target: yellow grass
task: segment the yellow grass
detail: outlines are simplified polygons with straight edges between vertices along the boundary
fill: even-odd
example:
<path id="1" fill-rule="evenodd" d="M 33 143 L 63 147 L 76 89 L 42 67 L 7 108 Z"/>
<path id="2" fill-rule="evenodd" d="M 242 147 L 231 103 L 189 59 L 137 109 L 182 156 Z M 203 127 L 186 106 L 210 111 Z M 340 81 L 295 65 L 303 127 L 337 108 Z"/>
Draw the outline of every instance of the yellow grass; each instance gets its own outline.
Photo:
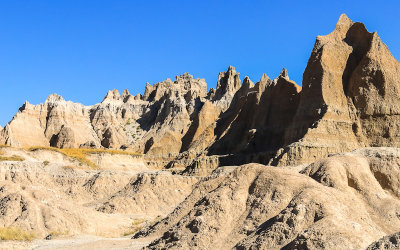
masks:
<path id="1" fill-rule="evenodd" d="M 147 221 L 148 220 L 142 219 L 134 219 L 131 225 L 129 230 L 124 233 L 123 236 L 126 236 L 134 234 L 143 228 L 143 225 L 141 225 Z"/>
<path id="2" fill-rule="evenodd" d="M 68 157 L 70 157 L 77 160 L 81 163 L 89 166 L 95 168 L 97 167 L 95 163 L 86 158 L 87 155 L 92 154 L 97 154 L 102 153 L 126 155 L 140 156 L 140 154 L 136 153 L 119 150 L 97 149 L 72 148 L 68 148 L 62 149 L 51 147 L 32 147 L 27 149 L 31 151 L 42 150 L 49 150 L 53 151 L 58 152 Z"/>
<path id="3" fill-rule="evenodd" d="M 26 160 L 24 158 L 19 156 L 14 155 L 12 156 L 8 156 L 10 157 L 4 156 L 0 156 L 0 161 L 22 161 Z M 0 154 L 2 154 L 1 152 Z"/>
<path id="4" fill-rule="evenodd" d="M 0 240 L 9 240 L 26 241 L 30 241 L 34 239 L 35 237 L 35 235 L 31 233 L 27 232 L 17 228 L 9 227 L 3 227 L 5 228 L 0 228 Z"/>
<path id="5" fill-rule="evenodd" d="M 58 238 L 59 237 L 69 235 L 69 230 L 63 232 L 57 231 L 51 231 L 48 236 L 50 236 L 50 239 Z"/>

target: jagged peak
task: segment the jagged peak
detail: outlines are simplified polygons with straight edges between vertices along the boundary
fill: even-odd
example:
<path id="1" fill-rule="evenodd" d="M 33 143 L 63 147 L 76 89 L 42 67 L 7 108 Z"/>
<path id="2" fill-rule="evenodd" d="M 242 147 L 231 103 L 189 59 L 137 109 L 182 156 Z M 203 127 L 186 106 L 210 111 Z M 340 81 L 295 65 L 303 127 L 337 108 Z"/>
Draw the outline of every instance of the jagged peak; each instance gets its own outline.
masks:
<path id="1" fill-rule="evenodd" d="M 176 81 L 178 81 L 180 79 L 190 80 L 193 79 L 193 75 L 192 75 L 187 72 L 184 73 L 184 74 L 177 76 L 176 77 Z"/>
<path id="2" fill-rule="evenodd" d="M 236 91 L 241 88 L 241 82 L 239 77 L 239 73 L 236 72 L 235 67 L 231 66 L 229 66 L 227 71 L 225 72 L 221 72 L 219 73 L 217 85 L 215 95 L 213 101 L 221 99 L 226 93 L 229 96 L 233 96 Z"/>
<path id="3" fill-rule="evenodd" d="M 103 99 L 102 103 L 106 101 L 119 100 L 121 96 L 120 95 L 119 91 L 115 89 L 114 88 L 111 92 L 111 90 L 107 92 L 107 94 L 105 98 Z"/>
<path id="4" fill-rule="evenodd" d="M 339 18 L 338 22 L 337 22 L 334 30 L 329 34 L 325 36 L 317 36 L 317 40 L 334 39 L 343 40 L 346 36 L 347 33 L 354 23 L 346 14 L 342 14 Z"/>
<path id="5" fill-rule="evenodd" d="M 353 24 L 353 21 L 344 13 L 342 14 L 341 14 L 337 23 L 336 26 L 349 26 Z"/>
<path id="6" fill-rule="evenodd" d="M 250 88 L 254 87 L 254 83 L 252 82 L 248 76 L 245 76 L 244 80 L 243 81 L 242 88 L 250 89 Z"/>
<path id="7" fill-rule="evenodd" d="M 49 95 L 45 102 L 46 103 L 62 102 L 65 101 L 62 96 L 59 95 L 55 93 L 54 93 L 50 95 Z"/>
<path id="8" fill-rule="evenodd" d="M 259 81 L 255 84 L 255 88 L 259 91 L 264 91 L 264 90 L 266 86 L 271 84 L 272 82 L 272 81 L 268 76 L 267 74 L 263 73 L 262 77 L 261 77 L 260 81 Z"/>
<path id="9" fill-rule="evenodd" d="M 288 80 L 289 80 L 289 78 L 288 73 L 286 68 L 283 68 L 279 76 L 280 77 L 284 78 Z"/>
<path id="10" fill-rule="evenodd" d="M 129 93 L 128 89 L 124 89 L 122 95 L 122 97 L 125 97 L 130 95 L 130 91 Z"/>
<path id="11" fill-rule="evenodd" d="M 262 78 L 261 76 L 260 82 L 268 82 L 270 79 L 267 74 L 263 73 Z"/>
<path id="12" fill-rule="evenodd" d="M 139 92 L 135 97 L 134 95 L 134 100 L 141 100 L 142 98 L 142 96 Z"/>
<path id="13" fill-rule="evenodd" d="M 236 70 L 235 67 L 230 65 L 228 68 L 227 72 L 234 74 L 236 74 Z"/>
<path id="14" fill-rule="evenodd" d="M 335 29 L 333 33 L 345 34 L 350 28 L 354 23 L 346 14 L 342 14 L 339 18 L 339 19 L 336 25 Z"/>

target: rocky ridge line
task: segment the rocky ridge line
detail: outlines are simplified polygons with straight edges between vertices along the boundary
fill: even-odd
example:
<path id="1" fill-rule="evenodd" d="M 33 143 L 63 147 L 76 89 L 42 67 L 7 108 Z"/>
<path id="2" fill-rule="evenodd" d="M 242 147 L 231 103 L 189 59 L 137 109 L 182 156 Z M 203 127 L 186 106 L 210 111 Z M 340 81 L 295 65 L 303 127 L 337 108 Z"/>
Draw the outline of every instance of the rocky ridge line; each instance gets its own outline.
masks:
<path id="1" fill-rule="evenodd" d="M 169 79 L 152 85 L 146 84 L 144 95 L 133 96 L 125 89 L 121 96 L 117 90 L 109 91 L 101 103 L 91 106 L 84 106 L 77 103 L 67 102 L 57 95 L 51 95 L 44 104 L 32 105 L 26 102 L 12 120 L 0 131 L 0 143 L 19 147 L 38 146 L 128 148 L 146 155 L 148 162 L 163 167 L 187 168 L 185 172 L 196 172 L 196 166 L 202 165 L 211 170 L 216 166 L 256 162 L 273 165 L 294 165 L 313 161 L 333 153 L 350 151 L 360 147 L 399 146 L 400 80 L 397 73 L 400 69 L 400 65 L 376 33 L 369 33 L 363 24 L 351 21 L 346 15 L 342 15 L 332 33 L 325 36 L 318 36 L 303 76 L 303 89 L 290 80 L 286 69 L 275 79 L 271 81 L 265 73 L 256 85 L 246 76 L 242 82 L 234 67 L 230 66 L 227 71 L 219 74 L 217 88 L 208 92 L 205 79 L 195 79 L 187 73 L 176 77 L 175 82 Z"/>

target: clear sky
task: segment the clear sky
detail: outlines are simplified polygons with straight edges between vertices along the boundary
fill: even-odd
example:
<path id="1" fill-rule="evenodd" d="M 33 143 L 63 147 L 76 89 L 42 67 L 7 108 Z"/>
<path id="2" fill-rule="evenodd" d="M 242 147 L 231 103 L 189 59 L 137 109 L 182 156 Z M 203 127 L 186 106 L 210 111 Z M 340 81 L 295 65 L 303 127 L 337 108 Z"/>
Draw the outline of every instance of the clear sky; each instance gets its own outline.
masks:
<path id="1" fill-rule="evenodd" d="M 325 35 L 332 31 L 341 13 L 345 13 L 354 21 L 364 22 L 370 31 L 376 30 L 396 58 L 400 58 L 400 1 L 260 1 L 254 0 L 232 1 L 219 1 L 215 0 L 191 1 L 112 0 L 108 1 L 95 0 L 91 1 L 57 0 L 42 1 L 0 0 L 0 125 L 5 126 L 25 100 L 35 104 L 42 103 L 50 93 L 58 93 L 68 100 L 90 105 L 100 102 L 108 90 L 116 88 L 121 91 L 126 88 L 133 94 L 143 93 L 146 82 L 154 83 L 187 72 L 197 77 L 206 79 L 209 87 L 215 87 L 218 73 L 226 70 L 229 65 L 234 65 L 244 79 L 247 74 L 254 83 L 265 73 L 272 78 L 276 77 L 283 67 L 288 68 L 289 77 L 301 84 L 302 75 L 317 35 Z"/>

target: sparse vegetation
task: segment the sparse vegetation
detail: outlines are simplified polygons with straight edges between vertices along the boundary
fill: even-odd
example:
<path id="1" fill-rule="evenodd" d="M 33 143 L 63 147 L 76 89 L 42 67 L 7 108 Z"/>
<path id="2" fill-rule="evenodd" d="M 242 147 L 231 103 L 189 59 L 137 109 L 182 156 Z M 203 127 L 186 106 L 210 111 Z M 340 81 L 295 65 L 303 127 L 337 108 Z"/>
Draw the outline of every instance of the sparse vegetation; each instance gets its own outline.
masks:
<path id="1" fill-rule="evenodd" d="M 140 154 L 127 151 L 117 150 L 99 149 L 95 149 L 73 148 L 68 148 L 62 149 L 51 147 L 32 147 L 27 149 L 31 151 L 44 150 L 49 150 L 53 151 L 58 152 L 68 157 L 70 157 L 80 162 L 80 164 L 89 166 L 93 168 L 97 168 L 96 164 L 86 158 L 87 155 L 92 154 L 101 154 L 99 153 L 116 154 L 127 155 L 140 156 Z"/>
<path id="2" fill-rule="evenodd" d="M 134 219 L 131 225 L 129 230 L 124 233 L 123 236 L 126 236 L 134 234 L 143 228 L 143 224 L 148 221 L 144 219 Z"/>
<path id="3" fill-rule="evenodd" d="M 30 241 L 34 239 L 35 237 L 36 236 L 32 233 L 27 232 L 22 230 L 18 228 L 8 227 L 3 227 L 5 228 L 0 228 L 0 240 L 9 240 L 26 241 Z"/>
<path id="4" fill-rule="evenodd" d="M 43 165 L 46 166 L 50 163 L 50 162 L 46 160 L 47 161 L 43 161 Z"/>
<path id="5" fill-rule="evenodd" d="M 130 125 L 135 123 L 134 119 L 132 122 L 130 118 L 129 118 L 125 125 Z"/>
<path id="6" fill-rule="evenodd" d="M 61 167 L 65 170 L 72 170 L 76 168 L 76 167 L 68 165 L 64 166 Z"/>
<path id="7" fill-rule="evenodd" d="M 67 231 L 63 232 L 55 231 L 51 231 L 49 234 L 46 238 L 47 239 L 53 239 L 61 236 L 68 235 L 69 233 L 68 229 Z"/>
<path id="8" fill-rule="evenodd" d="M 0 156 L 0 161 L 24 161 L 25 159 L 23 157 L 14 155 L 12 156 Z"/>

